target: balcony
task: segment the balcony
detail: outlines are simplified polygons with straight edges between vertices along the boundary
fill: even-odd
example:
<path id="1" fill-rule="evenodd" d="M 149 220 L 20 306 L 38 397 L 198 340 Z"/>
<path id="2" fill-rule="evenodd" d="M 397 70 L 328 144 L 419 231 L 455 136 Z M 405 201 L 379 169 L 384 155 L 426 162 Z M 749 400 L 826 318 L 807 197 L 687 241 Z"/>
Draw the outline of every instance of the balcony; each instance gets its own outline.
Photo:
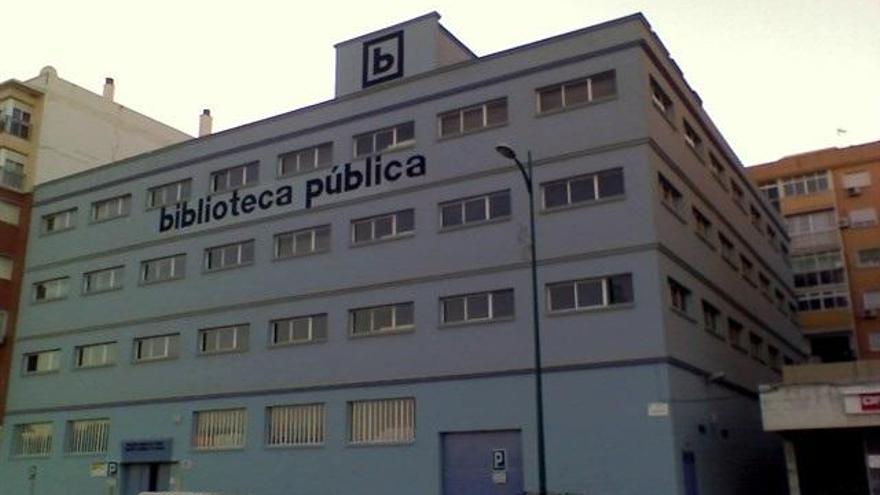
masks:
<path id="1" fill-rule="evenodd" d="M 0 185 L 9 188 L 19 191 L 24 191 L 26 174 L 17 171 L 3 168 L 5 169 L 0 169 Z"/>

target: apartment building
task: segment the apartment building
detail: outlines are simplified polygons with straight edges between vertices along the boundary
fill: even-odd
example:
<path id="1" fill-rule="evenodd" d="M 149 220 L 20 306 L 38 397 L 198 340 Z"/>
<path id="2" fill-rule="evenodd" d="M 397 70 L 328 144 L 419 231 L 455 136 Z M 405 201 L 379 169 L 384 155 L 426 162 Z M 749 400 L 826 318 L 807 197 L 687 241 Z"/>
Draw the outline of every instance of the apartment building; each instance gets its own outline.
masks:
<path id="1" fill-rule="evenodd" d="M 37 77 L 24 81 L 10 80 L 0 83 L 0 426 L 2 421 L 16 321 L 30 218 L 31 191 L 35 185 L 170 144 L 189 139 L 188 135 L 114 102 L 114 81 L 107 78 L 102 95 L 95 94 L 59 77 L 53 67 L 44 67 Z M 59 217 L 53 228 L 61 229 L 71 227 L 72 217 Z"/>
<path id="2" fill-rule="evenodd" d="M 880 189 L 873 183 L 880 178 L 880 141 L 848 147 L 818 150 L 784 158 L 778 161 L 748 168 L 748 172 L 784 217 L 792 240 L 792 266 L 799 307 L 799 319 L 814 354 L 824 361 L 839 361 L 856 359 L 875 359 L 880 357 L 880 228 L 877 221 L 877 210 L 880 205 Z"/>
<path id="3" fill-rule="evenodd" d="M 538 277 L 545 408 L 547 487 L 559 493 L 777 493 L 784 484 L 782 444 L 761 429 L 757 384 L 778 380 L 782 364 L 801 362 L 807 355 L 794 315 L 796 297 L 786 259 L 789 242 L 782 219 L 754 186 L 645 18 L 640 13 L 483 57 L 475 55 L 430 14 L 337 44 L 335 99 L 39 185 L 35 190 L 24 286 L 6 421 L 10 428 L 0 447 L 0 479 L 11 494 L 113 491 L 124 495 L 167 489 L 238 494 L 359 493 L 518 494 L 538 488 L 528 196 L 517 166 L 494 149 L 503 141 L 534 164 Z"/>

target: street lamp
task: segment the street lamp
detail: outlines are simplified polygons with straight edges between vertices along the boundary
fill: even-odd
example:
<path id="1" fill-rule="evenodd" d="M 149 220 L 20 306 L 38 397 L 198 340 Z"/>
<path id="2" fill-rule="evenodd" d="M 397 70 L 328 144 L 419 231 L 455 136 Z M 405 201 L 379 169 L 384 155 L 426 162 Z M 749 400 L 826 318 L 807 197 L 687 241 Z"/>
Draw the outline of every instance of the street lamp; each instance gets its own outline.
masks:
<path id="1" fill-rule="evenodd" d="M 533 168 L 531 151 L 527 151 L 527 166 L 523 164 L 517 157 L 516 153 L 508 144 L 500 143 L 495 148 L 498 153 L 505 158 L 515 162 L 524 179 L 529 199 L 531 261 L 533 330 L 534 348 L 534 363 L 537 434 L 537 448 L 539 495 L 547 494 L 546 487 L 545 445 L 544 436 L 543 400 L 542 369 L 540 333 L 538 288 L 537 283 L 537 268 L 536 247 Z"/>

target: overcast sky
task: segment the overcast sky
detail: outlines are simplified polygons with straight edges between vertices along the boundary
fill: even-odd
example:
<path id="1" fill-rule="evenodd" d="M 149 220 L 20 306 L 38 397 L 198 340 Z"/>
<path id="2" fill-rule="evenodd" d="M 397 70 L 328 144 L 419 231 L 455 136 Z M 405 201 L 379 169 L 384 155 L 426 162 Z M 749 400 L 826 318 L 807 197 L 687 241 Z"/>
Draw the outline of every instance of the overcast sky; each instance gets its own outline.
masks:
<path id="1" fill-rule="evenodd" d="M 55 66 L 60 76 L 100 94 L 105 75 L 116 78 L 116 101 L 189 133 L 197 133 L 197 117 L 203 107 L 213 110 L 215 132 L 333 98 L 334 43 L 435 10 L 442 15 L 441 23 L 480 56 L 637 12 L 643 12 L 704 102 L 705 108 L 745 164 L 756 164 L 815 149 L 880 140 L 880 0 L 542 0 L 538 1 L 454 0 L 333 1 L 259 0 L 228 2 L 189 0 L 130 2 L 103 0 L 35 0 L 20 8 L 41 13 L 35 22 L 19 22 L 9 17 L 2 28 L 5 46 L 0 64 L 0 80 L 33 78 L 45 64 Z"/>

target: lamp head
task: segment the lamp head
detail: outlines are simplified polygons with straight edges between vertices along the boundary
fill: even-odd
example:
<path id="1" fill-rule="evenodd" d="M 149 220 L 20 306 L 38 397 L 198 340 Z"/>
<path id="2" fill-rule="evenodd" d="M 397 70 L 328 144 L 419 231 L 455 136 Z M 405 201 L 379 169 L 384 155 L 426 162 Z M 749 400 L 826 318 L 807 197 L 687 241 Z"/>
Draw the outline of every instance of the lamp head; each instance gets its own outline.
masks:
<path id="1" fill-rule="evenodd" d="M 510 146 L 505 143 L 500 143 L 494 148 L 498 153 L 505 158 L 512 160 L 516 160 L 517 158 L 516 153 Z"/>

